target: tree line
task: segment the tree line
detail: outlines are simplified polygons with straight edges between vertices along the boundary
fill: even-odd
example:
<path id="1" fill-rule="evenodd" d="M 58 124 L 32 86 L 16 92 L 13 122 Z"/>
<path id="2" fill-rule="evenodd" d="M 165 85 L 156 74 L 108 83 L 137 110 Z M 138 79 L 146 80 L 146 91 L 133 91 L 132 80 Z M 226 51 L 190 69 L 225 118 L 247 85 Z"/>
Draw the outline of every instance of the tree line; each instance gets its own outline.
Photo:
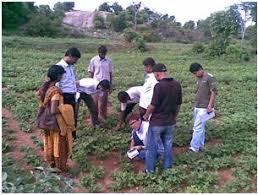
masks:
<path id="1" fill-rule="evenodd" d="M 106 1 L 97 8 L 94 20 L 94 29 L 105 30 L 123 33 L 126 40 L 135 44 L 140 50 L 145 51 L 146 47 L 145 42 L 157 42 L 163 40 L 171 39 L 177 42 L 186 43 L 191 43 L 198 42 L 209 43 L 209 55 L 214 56 L 219 56 L 225 53 L 232 39 L 241 40 L 240 50 L 243 48 L 243 44 L 246 40 L 254 47 L 256 47 L 257 41 L 256 34 L 257 24 L 257 2 L 243 2 L 236 4 L 230 6 L 224 10 L 213 13 L 205 19 L 195 22 L 191 20 L 183 24 L 176 21 L 175 15 L 161 14 L 150 9 L 142 6 L 141 2 L 132 4 L 124 8 L 116 2 L 110 5 Z M 2 2 L 3 12 L 2 11 L 3 25 L 3 33 L 8 32 L 20 33 L 31 36 L 48 36 L 52 37 L 68 35 L 69 31 L 62 24 L 63 17 L 65 16 L 65 12 L 73 10 L 74 6 L 74 2 L 67 2 L 61 3 L 59 2 L 55 4 L 53 10 L 47 5 L 42 5 L 36 6 L 30 2 Z M 198 44 L 194 47 L 196 52 L 201 52 L 204 50 L 203 45 Z M 107 17 L 103 17 L 100 13 L 102 11 L 108 12 Z M 246 25 L 251 22 L 253 25 Z"/>

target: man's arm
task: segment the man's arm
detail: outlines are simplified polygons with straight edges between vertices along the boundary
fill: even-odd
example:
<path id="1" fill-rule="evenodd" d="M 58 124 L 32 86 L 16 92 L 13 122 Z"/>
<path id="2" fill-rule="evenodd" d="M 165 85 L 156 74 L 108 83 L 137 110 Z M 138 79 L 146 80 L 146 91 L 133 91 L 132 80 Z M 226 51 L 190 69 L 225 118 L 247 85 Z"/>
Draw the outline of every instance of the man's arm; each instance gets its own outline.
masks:
<path id="1" fill-rule="evenodd" d="M 144 120 L 149 121 L 149 116 L 154 112 L 155 108 L 155 106 L 151 105 L 150 104 L 147 108 L 147 110 L 143 117 Z"/>
<path id="2" fill-rule="evenodd" d="M 175 117 L 177 117 L 178 114 L 180 110 L 181 105 L 178 105 L 176 109 Z"/>
<path id="3" fill-rule="evenodd" d="M 112 82 L 112 72 L 110 72 L 110 93 L 111 93 L 113 89 Z"/>
<path id="4" fill-rule="evenodd" d="M 209 102 L 207 109 L 208 114 L 210 112 L 212 112 L 212 108 L 214 104 L 216 95 L 216 92 L 212 91 L 211 90 L 211 94 Z"/>

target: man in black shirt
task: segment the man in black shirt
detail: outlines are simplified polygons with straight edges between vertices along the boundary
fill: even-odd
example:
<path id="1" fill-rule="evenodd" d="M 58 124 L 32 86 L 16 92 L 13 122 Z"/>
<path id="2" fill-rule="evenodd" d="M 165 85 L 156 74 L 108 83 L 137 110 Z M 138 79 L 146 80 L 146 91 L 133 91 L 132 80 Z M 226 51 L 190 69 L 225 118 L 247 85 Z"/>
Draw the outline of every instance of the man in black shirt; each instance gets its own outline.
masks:
<path id="1" fill-rule="evenodd" d="M 146 112 L 143 118 L 150 121 L 150 124 L 147 137 L 147 147 L 145 165 L 145 171 L 149 173 L 154 173 L 158 147 L 159 143 L 163 143 L 164 147 L 164 153 L 163 168 L 165 169 L 172 168 L 172 153 L 173 135 L 173 131 L 175 127 L 176 121 L 176 117 L 180 109 L 180 106 L 182 102 L 182 94 L 181 85 L 177 81 L 172 78 L 168 76 L 166 66 L 163 64 L 156 64 L 153 68 L 155 78 L 160 82 L 155 85 L 152 99 L 151 103 L 148 107 Z"/>

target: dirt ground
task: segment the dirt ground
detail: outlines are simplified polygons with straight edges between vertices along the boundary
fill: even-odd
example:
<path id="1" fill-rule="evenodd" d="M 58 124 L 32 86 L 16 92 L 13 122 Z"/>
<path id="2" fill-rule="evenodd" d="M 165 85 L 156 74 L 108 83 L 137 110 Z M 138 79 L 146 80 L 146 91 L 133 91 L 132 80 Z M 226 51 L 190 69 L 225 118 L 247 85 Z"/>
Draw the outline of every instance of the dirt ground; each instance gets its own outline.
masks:
<path id="1" fill-rule="evenodd" d="M 3 107 L 2 112 L 3 117 L 7 120 L 7 124 L 9 128 L 14 130 L 16 135 L 16 139 L 11 140 L 12 151 L 10 153 L 12 157 L 18 161 L 19 161 L 25 157 L 21 151 L 21 147 L 25 144 L 35 150 L 38 155 L 44 160 L 44 152 L 35 145 L 31 139 L 31 136 L 37 136 L 38 138 L 42 138 L 41 132 L 37 130 L 34 130 L 29 134 L 22 131 L 17 121 L 15 121 L 10 111 L 4 108 Z M 114 151 L 109 153 L 102 163 L 105 173 L 104 177 L 100 182 L 100 184 L 103 188 L 103 192 L 109 192 L 107 187 L 112 182 L 111 173 L 119 171 L 119 153 Z M 219 185 L 221 186 L 230 181 L 234 179 L 233 172 L 230 170 L 227 169 L 218 171 L 219 177 Z M 144 170 L 144 161 L 132 161 L 135 174 Z M 72 175 L 68 173 L 60 173 L 63 175 L 72 179 L 75 184 L 79 184 L 80 175 L 78 170 L 78 175 Z M 174 157 L 181 153 L 187 152 L 188 148 L 186 147 L 173 147 L 173 153 Z M 79 170 L 79 166 L 73 161 L 69 158 L 68 163 L 68 169 Z M 89 158 L 92 164 L 97 166 L 100 164 L 100 160 L 95 157 L 97 156 L 90 156 Z M 87 192 L 87 189 L 80 187 L 74 187 L 73 192 L 79 193 L 83 193 Z M 208 142 L 205 144 L 208 146 L 219 144 L 219 140 L 212 140 Z M 137 188 L 125 189 L 120 192 L 139 192 L 137 186 Z M 24 165 L 24 169 L 29 171 L 33 167 L 29 165 Z M 89 117 L 85 117 L 85 122 L 89 123 L 90 121 Z M 3 136 L 4 134 L 7 132 L 3 132 Z"/>

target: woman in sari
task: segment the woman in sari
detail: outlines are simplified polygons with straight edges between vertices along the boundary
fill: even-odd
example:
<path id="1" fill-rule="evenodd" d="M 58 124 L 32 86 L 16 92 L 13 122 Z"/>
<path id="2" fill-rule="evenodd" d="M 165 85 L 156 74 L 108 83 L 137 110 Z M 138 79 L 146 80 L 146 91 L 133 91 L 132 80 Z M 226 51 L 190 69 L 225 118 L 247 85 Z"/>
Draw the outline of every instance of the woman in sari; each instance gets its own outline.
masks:
<path id="1" fill-rule="evenodd" d="M 74 124 L 74 117 L 73 110 L 72 106 L 67 104 L 63 104 L 63 97 L 62 92 L 56 85 L 62 78 L 65 72 L 64 68 L 60 66 L 56 65 L 52 65 L 49 69 L 47 75 L 48 79 L 38 91 L 37 94 L 39 101 L 40 106 L 49 107 L 50 113 L 54 115 L 56 119 L 57 123 L 56 128 L 49 130 L 44 130 L 44 150 L 45 160 L 49 163 L 51 167 L 56 167 L 62 171 L 66 171 L 66 166 L 67 160 L 70 156 L 72 151 L 72 131 L 75 131 Z"/>

